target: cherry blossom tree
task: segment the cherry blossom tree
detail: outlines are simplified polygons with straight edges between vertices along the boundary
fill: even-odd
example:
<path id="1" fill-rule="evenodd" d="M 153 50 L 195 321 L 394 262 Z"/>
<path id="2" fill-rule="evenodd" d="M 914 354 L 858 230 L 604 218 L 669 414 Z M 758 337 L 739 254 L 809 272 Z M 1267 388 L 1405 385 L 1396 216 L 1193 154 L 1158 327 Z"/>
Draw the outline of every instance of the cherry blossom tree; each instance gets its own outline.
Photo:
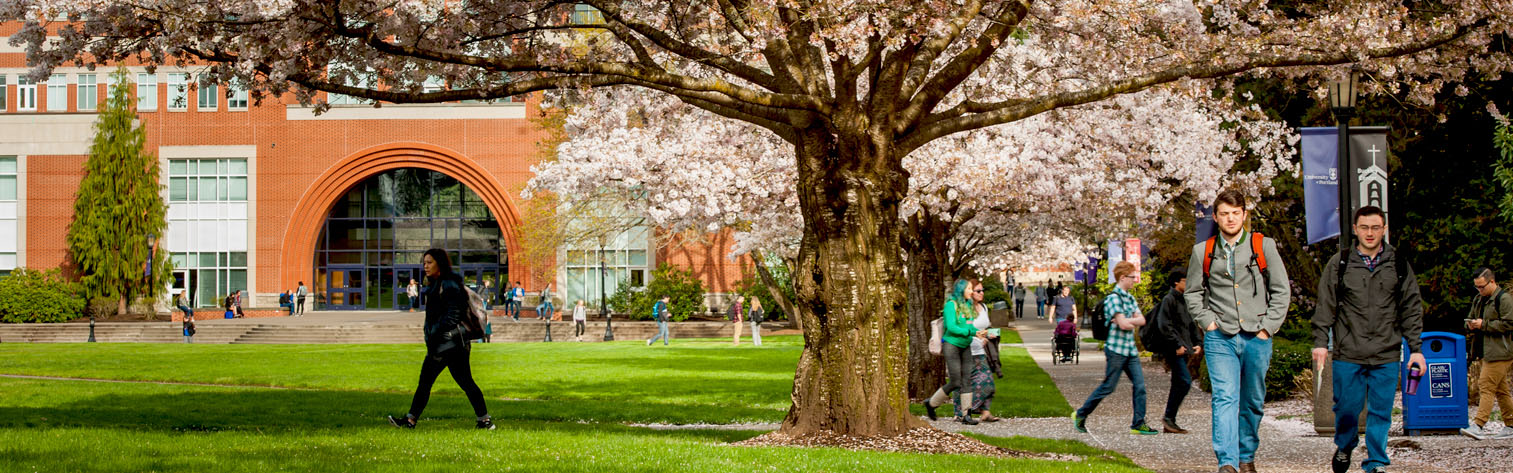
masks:
<path id="1" fill-rule="evenodd" d="M 795 180 L 802 225 L 793 274 L 806 343 L 795 377 L 792 406 L 781 430 L 786 435 L 894 436 L 923 424 L 907 412 L 907 305 L 900 237 L 907 228 L 901 214 L 913 179 L 905 158 L 922 149 L 964 139 L 966 132 L 1027 120 L 1173 83 L 1215 81 L 1242 75 L 1284 77 L 1316 89 L 1319 78 L 1338 76 L 1348 64 L 1360 64 L 1374 76 L 1370 89 L 1407 88 L 1418 101 L 1470 74 L 1497 74 L 1510 69 L 1509 54 L 1492 39 L 1509 35 L 1513 0 L 1449 0 L 1411 7 L 1387 0 L 1346 0 L 1273 4 L 1246 0 L 1080 0 L 1049 2 L 1026 0 L 963 0 L 814 2 L 802 0 L 347 0 L 336 2 L 317 0 L 13 0 L 0 6 L 0 19 L 26 22 L 11 42 L 25 45 L 34 80 L 66 62 L 88 65 L 138 59 L 154 64 L 201 65 L 211 77 L 248 86 L 258 98 L 288 94 L 302 103 L 322 104 L 321 91 L 386 102 L 433 102 L 504 97 L 544 90 L 628 85 L 653 90 L 712 113 L 763 128 L 784 143 Z M 602 12 L 602 22 L 572 24 L 572 10 L 581 2 Z"/>

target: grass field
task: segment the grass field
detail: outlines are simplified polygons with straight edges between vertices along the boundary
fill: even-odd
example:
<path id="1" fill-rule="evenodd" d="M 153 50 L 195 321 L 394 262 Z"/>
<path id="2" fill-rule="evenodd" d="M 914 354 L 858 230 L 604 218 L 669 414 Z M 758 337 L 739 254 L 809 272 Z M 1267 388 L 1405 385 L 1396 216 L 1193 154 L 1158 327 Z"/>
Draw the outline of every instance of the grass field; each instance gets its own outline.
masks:
<path id="1" fill-rule="evenodd" d="M 1007 448 L 1084 455 L 1084 463 L 817 449 L 733 447 L 728 443 L 760 435 L 761 431 L 712 429 L 661 430 L 633 425 L 644 423 L 715 424 L 780 421 L 787 407 L 794 365 L 802 343 L 797 337 L 772 337 L 762 348 L 728 346 L 728 342 L 676 340 L 672 347 L 645 347 L 641 342 L 477 345 L 472 364 L 500 430 L 474 431 L 472 413 L 454 383 L 444 374 L 418 429 L 406 432 L 386 425 L 383 415 L 405 412 L 423 351 L 419 346 L 386 345 L 0 344 L 0 374 L 115 380 L 119 382 L 0 377 L 0 471 L 435 471 L 469 468 L 515 471 L 956 471 L 988 468 L 1015 471 L 1143 471 L 1121 456 L 1075 442 L 1020 438 L 982 438 Z M 1017 381 L 1000 385 L 995 415 L 1043 416 L 1038 405 L 1054 394 L 1062 412 L 1070 410 L 1046 375 L 1018 349 L 1005 349 L 1005 378 Z"/>

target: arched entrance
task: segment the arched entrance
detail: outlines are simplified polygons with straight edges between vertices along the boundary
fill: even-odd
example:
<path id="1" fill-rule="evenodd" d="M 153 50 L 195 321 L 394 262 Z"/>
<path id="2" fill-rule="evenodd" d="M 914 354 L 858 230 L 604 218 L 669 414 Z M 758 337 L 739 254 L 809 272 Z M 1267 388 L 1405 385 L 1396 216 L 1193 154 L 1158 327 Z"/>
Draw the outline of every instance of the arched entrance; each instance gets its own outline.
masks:
<path id="1" fill-rule="evenodd" d="M 421 302 L 411 300 L 405 289 L 412 279 L 422 279 L 421 254 L 429 248 L 446 248 L 455 272 L 463 277 L 467 284 L 480 290 L 487 281 L 497 288 L 508 267 L 507 251 L 502 243 L 501 228 L 479 195 L 455 179 L 439 172 L 418 168 L 398 168 L 372 176 L 350 189 L 330 210 L 315 253 L 314 289 L 317 302 L 325 302 L 324 307 L 333 310 L 402 309 Z"/>
<path id="2" fill-rule="evenodd" d="M 327 287 L 333 278 L 331 259 L 322 259 L 326 272 L 321 285 L 314 285 L 318 271 L 317 257 L 330 258 L 330 252 L 350 253 L 351 238 L 334 248 L 325 236 L 329 218 L 342 206 L 345 217 L 351 219 L 351 199 L 354 191 L 365 200 L 369 187 L 380 196 L 372 200 L 378 207 L 373 215 L 378 216 L 386 204 L 381 193 L 400 191 L 393 179 L 404 174 L 413 179 L 426 173 L 428 186 L 439 184 L 456 198 L 459 215 L 440 222 L 442 236 L 435 243 L 446 242 L 451 223 L 456 221 L 459 245 L 465 236 L 478 236 L 477 231 L 464 235 L 462 209 L 470 207 L 473 216 L 481 215 L 497 224 L 498 238 L 484 238 L 496 242 L 499 256 L 496 263 L 503 272 L 507 254 L 518 252 L 518 237 L 514 229 L 519 225 L 518 213 L 497 181 L 477 164 L 453 151 L 432 145 L 413 143 L 397 143 L 366 149 L 349 156 L 327 170 L 308 188 L 290 218 L 285 235 L 277 288 L 292 288 L 305 281 L 313 295 L 329 297 Z M 372 236 L 381 238 L 384 234 L 380 227 L 385 217 L 370 218 L 361 213 L 355 218 L 363 224 L 361 275 L 364 285 L 361 307 L 368 306 L 369 257 L 374 257 L 378 269 L 395 268 L 396 286 L 401 258 L 408 250 L 401 251 L 397 242 L 385 261 L 383 243 L 375 242 L 372 256 L 366 246 L 370 243 L 367 225 L 373 223 L 376 233 Z M 350 235 L 357 228 L 352 221 L 337 229 Z M 344 306 L 357 308 L 345 294 L 356 291 L 342 291 Z M 414 199 L 401 199 L 412 203 L 397 202 L 391 197 L 388 205 L 413 205 Z M 391 230 L 395 219 L 411 219 L 401 213 L 388 218 Z M 446 247 L 462 260 L 464 248 Z M 351 254 L 339 254 L 336 261 L 354 261 Z M 471 255 L 475 262 L 484 257 L 479 250 Z M 370 201 L 363 200 L 359 211 L 366 211 Z M 343 272 L 343 281 L 350 281 L 353 273 Z M 387 191 L 383 190 L 385 178 L 391 180 Z M 384 300 L 382 291 L 375 293 L 378 301 Z M 481 281 L 482 273 L 475 273 L 475 281 Z M 427 222 L 428 232 L 434 222 Z M 392 296 L 390 304 L 398 304 Z"/>

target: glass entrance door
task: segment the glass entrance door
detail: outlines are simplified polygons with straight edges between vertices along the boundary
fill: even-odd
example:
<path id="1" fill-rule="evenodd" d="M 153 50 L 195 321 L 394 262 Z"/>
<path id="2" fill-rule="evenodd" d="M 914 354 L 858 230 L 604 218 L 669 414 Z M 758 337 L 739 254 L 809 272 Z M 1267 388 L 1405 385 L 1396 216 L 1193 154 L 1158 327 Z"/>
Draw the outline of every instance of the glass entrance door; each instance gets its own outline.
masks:
<path id="1" fill-rule="evenodd" d="M 341 310 L 345 309 L 352 310 L 364 308 L 364 266 L 333 266 L 328 269 L 327 299 L 331 309 Z"/>
<path id="2" fill-rule="evenodd" d="M 399 266 L 394 269 L 395 299 L 395 307 L 400 310 L 405 310 L 412 307 L 417 308 L 423 307 L 423 305 L 413 305 L 416 301 L 412 301 L 408 294 L 408 288 L 411 280 L 414 279 L 417 283 L 417 293 L 423 291 L 423 280 L 421 267 L 416 266 Z M 421 299 L 418 295 L 415 299 Z"/>

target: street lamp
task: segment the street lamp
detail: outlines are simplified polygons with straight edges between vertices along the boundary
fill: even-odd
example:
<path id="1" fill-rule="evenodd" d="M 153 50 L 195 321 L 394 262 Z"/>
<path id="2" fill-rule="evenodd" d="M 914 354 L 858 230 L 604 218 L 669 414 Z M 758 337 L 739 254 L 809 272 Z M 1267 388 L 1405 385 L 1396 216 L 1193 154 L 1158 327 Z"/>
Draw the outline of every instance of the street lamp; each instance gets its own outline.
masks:
<path id="1" fill-rule="evenodd" d="M 1350 258 L 1351 239 L 1350 234 L 1350 217 L 1353 213 L 1350 198 L 1350 189 L 1355 182 L 1353 169 L 1349 159 L 1349 120 L 1353 116 L 1359 91 L 1360 65 L 1352 66 L 1348 76 L 1329 82 L 1329 96 L 1331 108 L 1338 122 L 1337 180 L 1339 201 L 1338 207 L 1340 232 L 1338 241 L 1340 252 L 1338 273 L 1339 283 L 1343 283 L 1346 265 Z M 1336 313 L 1343 313 L 1343 296 L 1336 300 Z"/>
<path id="2" fill-rule="evenodd" d="M 601 312 L 606 318 L 606 330 L 603 339 L 605 341 L 613 341 L 614 339 L 612 328 L 611 316 L 607 308 L 607 300 L 605 286 L 605 274 L 607 270 L 605 247 L 607 243 L 608 234 L 602 234 L 598 237 L 600 249 L 600 268 Z"/>

